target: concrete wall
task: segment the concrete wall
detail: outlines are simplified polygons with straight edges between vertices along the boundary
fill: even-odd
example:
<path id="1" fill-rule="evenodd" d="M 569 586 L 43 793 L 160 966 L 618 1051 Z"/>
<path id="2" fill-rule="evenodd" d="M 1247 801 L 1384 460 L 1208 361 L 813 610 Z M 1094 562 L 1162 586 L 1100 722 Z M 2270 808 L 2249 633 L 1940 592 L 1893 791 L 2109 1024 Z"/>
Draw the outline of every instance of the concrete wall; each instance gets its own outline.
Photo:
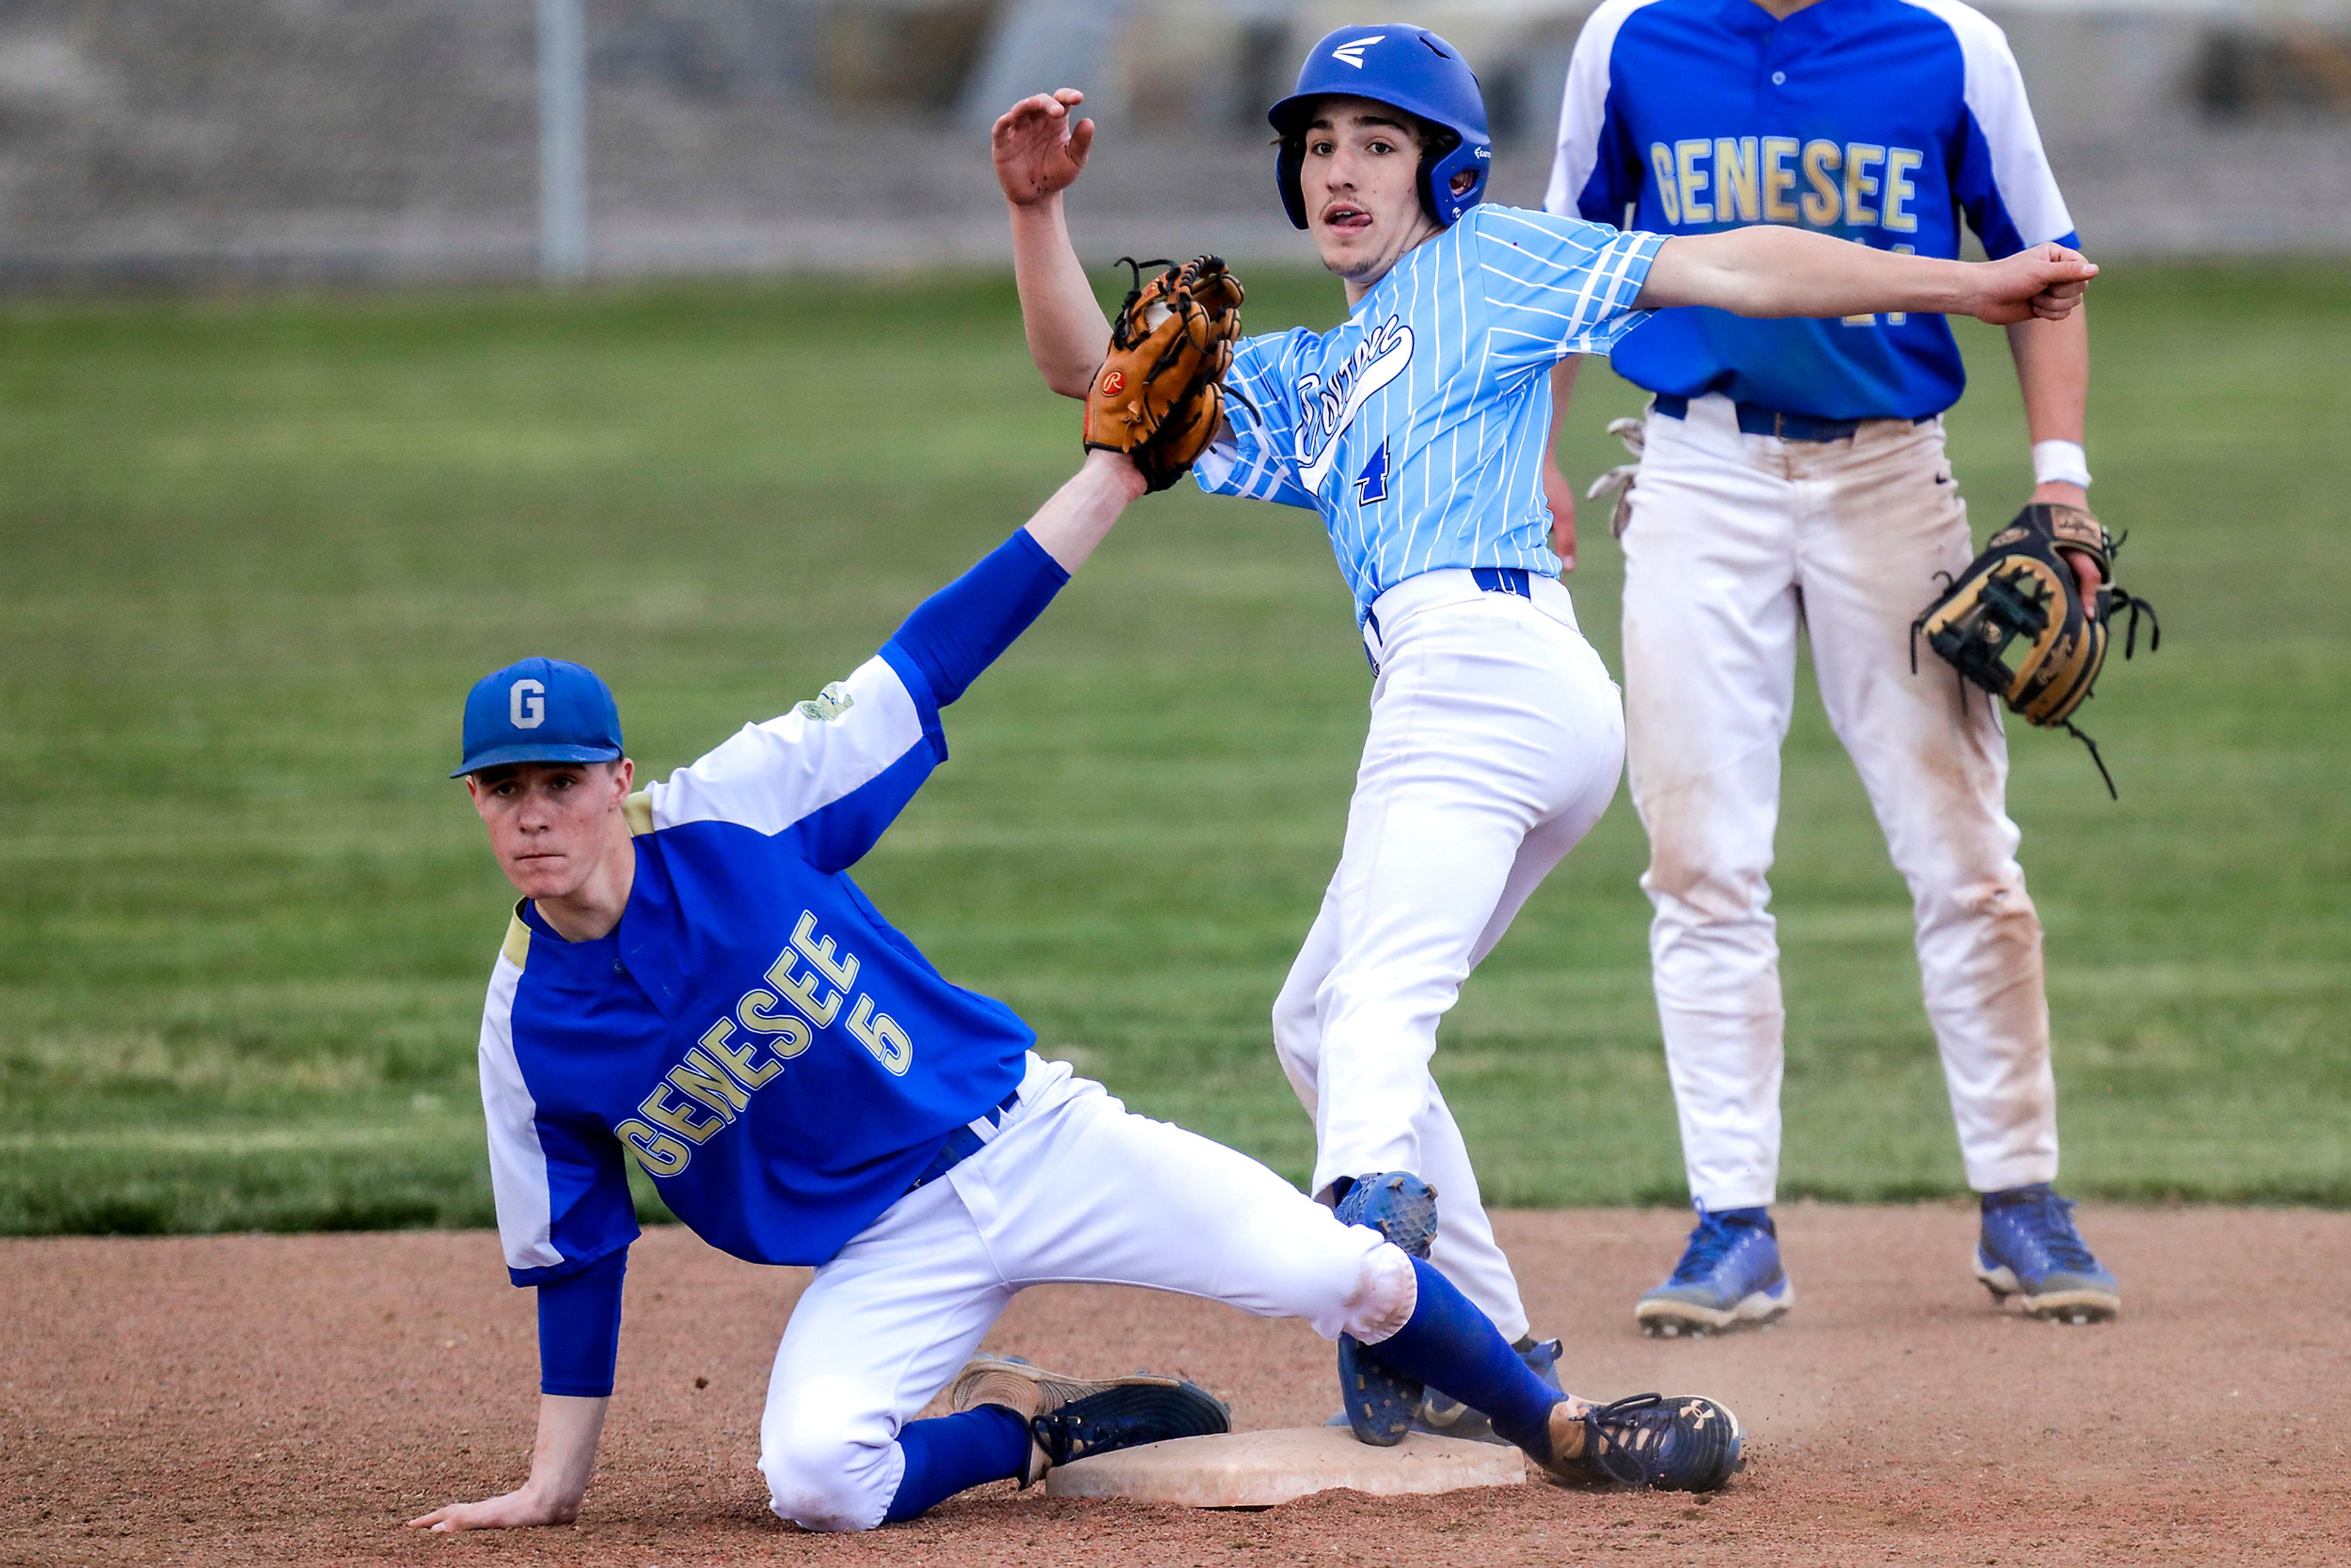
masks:
<path id="1" fill-rule="evenodd" d="M 1072 220 L 1089 257 L 1216 246 L 1239 258 L 1299 253 L 1273 203 L 1260 107 L 1284 88 L 1304 42 L 1361 7 L 1307 0 L 590 0 L 590 162 L 595 268 L 603 275 L 816 267 L 893 269 L 1001 259 L 1001 218 L 983 146 L 985 120 L 1018 89 L 1073 80 L 1094 94 L 1107 130 Z M 535 266 L 537 149 L 533 0 L 16 0 L 0 12 L 0 285 L 526 276 Z M 2056 163 L 2086 235 L 2105 253 L 2351 252 L 2351 17 L 2342 6 L 2013 3 L 1991 8 L 2011 27 Z M 1487 79 L 1501 139 L 1495 191 L 1505 201 L 1538 198 L 1582 0 L 1433 0 L 1416 13 L 1463 47 Z"/>

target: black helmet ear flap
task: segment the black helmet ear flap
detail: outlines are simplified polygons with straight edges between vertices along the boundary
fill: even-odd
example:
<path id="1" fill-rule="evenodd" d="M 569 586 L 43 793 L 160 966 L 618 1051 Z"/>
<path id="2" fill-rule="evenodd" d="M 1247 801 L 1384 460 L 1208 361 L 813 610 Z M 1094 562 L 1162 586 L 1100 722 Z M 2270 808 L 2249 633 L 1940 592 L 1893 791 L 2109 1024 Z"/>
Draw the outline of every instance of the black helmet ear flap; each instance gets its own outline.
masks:
<path id="1" fill-rule="evenodd" d="M 1277 182 L 1288 217 L 1297 229 L 1306 230 L 1309 224 L 1302 185 L 1304 152 L 1304 135 L 1301 131 L 1279 138 L 1277 160 Z"/>
<path id="2" fill-rule="evenodd" d="M 1447 162 L 1461 144 L 1462 138 L 1453 130 L 1414 117 L 1421 144 L 1416 185 L 1424 213 L 1433 222 L 1444 226 L 1452 221 L 1439 202 L 1450 199 L 1450 186 L 1453 171 Z M 1440 166 L 1445 167 L 1446 190 L 1440 192 L 1437 184 Z"/>

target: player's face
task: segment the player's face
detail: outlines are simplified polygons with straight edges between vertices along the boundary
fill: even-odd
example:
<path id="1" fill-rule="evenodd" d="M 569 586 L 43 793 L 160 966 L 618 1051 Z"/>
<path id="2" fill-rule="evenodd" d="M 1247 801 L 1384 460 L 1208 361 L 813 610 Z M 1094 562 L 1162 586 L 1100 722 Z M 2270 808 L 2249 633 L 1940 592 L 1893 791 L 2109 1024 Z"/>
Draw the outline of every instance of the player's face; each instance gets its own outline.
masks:
<path id="1" fill-rule="evenodd" d="M 563 899 L 580 891 L 595 871 L 615 834 L 628 834 L 621 811 L 632 782 L 633 762 L 624 758 L 608 763 L 525 763 L 486 769 L 466 777 L 467 789 L 486 828 L 500 867 L 521 894 L 533 899 Z"/>
<path id="2" fill-rule="evenodd" d="M 1405 252 L 1437 231 L 1420 203 L 1417 185 L 1421 152 L 1417 132 L 1397 110 L 1365 99 L 1333 98 L 1319 103 L 1305 134 L 1301 182 L 1311 233 L 1324 266 L 1354 287 L 1368 289 Z"/>

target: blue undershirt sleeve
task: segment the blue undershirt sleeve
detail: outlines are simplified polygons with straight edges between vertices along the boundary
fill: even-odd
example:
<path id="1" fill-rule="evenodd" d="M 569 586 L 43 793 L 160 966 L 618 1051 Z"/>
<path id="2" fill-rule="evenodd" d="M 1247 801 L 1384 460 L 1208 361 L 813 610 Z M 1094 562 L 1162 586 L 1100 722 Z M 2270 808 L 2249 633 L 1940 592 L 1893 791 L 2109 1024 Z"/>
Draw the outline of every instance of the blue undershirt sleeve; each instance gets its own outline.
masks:
<path id="1" fill-rule="evenodd" d="M 883 653 L 894 648 L 921 671 L 937 705 L 948 706 L 1033 622 L 1070 577 L 1024 527 L 955 580 L 926 600 L 904 622 Z"/>
<path id="2" fill-rule="evenodd" d="M 590 1397 L 610 1396 L 613 1387 L 627 1254 L 625 1246 L 575 1271 L 538 1286 L 542 1394 Z"/>

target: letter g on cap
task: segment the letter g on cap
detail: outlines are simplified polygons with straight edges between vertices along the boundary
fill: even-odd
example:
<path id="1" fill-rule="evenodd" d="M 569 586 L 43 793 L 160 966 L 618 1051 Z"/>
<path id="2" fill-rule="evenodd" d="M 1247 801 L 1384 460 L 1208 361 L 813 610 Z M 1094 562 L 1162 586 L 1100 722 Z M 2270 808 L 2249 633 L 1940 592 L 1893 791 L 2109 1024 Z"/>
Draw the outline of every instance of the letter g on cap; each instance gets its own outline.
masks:
<path id="1" fill-rule="evenodd" d="M 545 721 L 545 684 L 534 678 L 522 678 L 513 683 L 509 694 L 509 710 L 511 721 L 516 727 L 525 729 L 536 728 Z"/>

